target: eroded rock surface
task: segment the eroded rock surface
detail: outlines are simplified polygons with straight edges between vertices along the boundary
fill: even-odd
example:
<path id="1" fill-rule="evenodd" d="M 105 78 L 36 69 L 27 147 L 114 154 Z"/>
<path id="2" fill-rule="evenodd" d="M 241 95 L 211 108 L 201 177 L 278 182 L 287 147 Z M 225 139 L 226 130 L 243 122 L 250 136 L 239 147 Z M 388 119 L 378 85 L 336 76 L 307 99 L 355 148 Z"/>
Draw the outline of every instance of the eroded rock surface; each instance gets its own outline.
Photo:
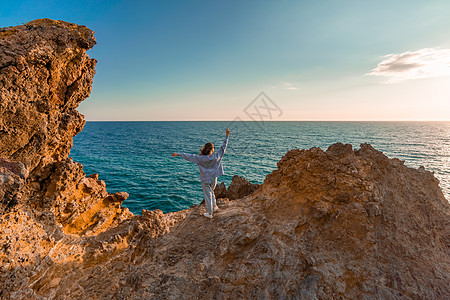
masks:
<path id="1" fill-rule="evenodd" d="M 80 164 L 68 158 L 72 138 L 84 125 L 83 117 L 74 110 L 79 102 L 89 95 L 95 63 L 84 52 L 95 44 L 92 31 L 84 27 L 60 21 L 38 20 L 15 28 L 0 29 L 0 126 L 0 195 L 2 203 L 0 226 L 0 298 L 6 299 L 450 299 L 450 207 L 431 171 L 406 167 L 399 159 L 390 159 L 366 143 L 356 150 L 350 145 L 334 144 L 325 151 L 318 148 L 289 150 L 279 161 L 277 170 L 268 175 L 260 187 L 237 200 L 219 199 L 220 209 L 212 220 L 203 217 L 204 206 L 197 205 L 183 211 L 165 214 L 160 211 L 143 211 L 141 216 L 134 216 L 119 204 L 128 196 L 124 193 L 109 194 L 97 174 L 86 177 Z M 236 182 L 245 182 L 237 177 Z"/>
<path id="2" fill-rule="evenodd" d="M 229 200 L 233 200 L 240 199 L 246 196 L 250 195 L 259 188 L 260 184 L 253 184 L 247 180 L 243 177 L 237 175 L 234 175 L 231 182 L 228 190 L 223 182 L 216 186 L 215 190 L 214 190 L 216 198 L 228 198 Z"/>
<path id="3" fill-rule="evenodd" d="M 91 92 L 96 60 L 90 59 L 85 52 L 96 44 L 93 32 L 84 26 L 46 19 L 41 19 L 19 26 L 0 29 L 0 242 L 0 263 L 3 276 L 14 278 L 18 273 L 11 270 L 20 270 L 24 265 L 39 264 L 50 257 L 53 250 L 65 240 L 77 237 L 97 234 L 133 216 L 126 208 L 122 208 L 120 204 L 127 197 L 126 193 L 108 194 L 104 182 L 93 176 L 86 178 L 81 165 L 68 158 L 74 136 L 81 131 L 85 123 L 84 118 L 76 109 L 80 102 L 87 98 Z M 14 289 L 14 280 L 6 286 L 1 279 L 0 298 L 10 296 L 5 289 Z"/>

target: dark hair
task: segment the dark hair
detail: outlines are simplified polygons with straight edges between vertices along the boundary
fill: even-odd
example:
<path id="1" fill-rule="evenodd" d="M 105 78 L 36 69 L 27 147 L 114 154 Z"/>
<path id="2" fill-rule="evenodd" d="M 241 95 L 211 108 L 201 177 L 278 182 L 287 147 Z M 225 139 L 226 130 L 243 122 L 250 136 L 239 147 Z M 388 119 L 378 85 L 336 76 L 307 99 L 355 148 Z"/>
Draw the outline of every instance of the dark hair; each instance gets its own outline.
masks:
<path id="1" fill-rule="evenodd" d="M 213 151 L 214 145 L 210 142 L 208 143 L 207 143 L 199 150 L 201 151 L 200 155 L 210 155 Z"/>

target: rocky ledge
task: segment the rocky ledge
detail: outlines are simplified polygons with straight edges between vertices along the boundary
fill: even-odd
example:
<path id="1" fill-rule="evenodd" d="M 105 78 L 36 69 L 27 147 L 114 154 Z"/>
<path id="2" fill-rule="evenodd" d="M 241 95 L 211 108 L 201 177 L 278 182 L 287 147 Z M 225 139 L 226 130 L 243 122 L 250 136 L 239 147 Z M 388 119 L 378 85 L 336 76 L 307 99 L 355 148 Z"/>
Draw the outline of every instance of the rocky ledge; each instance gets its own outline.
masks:
<path id="1" fill-rule="evenodd" d="M 84 118 L 75 109 L 90 93 L 95 63 L 85 52 L 95 44 L 93 32 L 85 27 L 61 21 L 42 19 L 19 26 L 0 29 L 0 298 L 7 299 L 362 299 L 450 299 L 450 206 L 440 190 L 438 181 L 430 171 L 408 168 L 398 159 L 390 159 L 366 143 L 354 150 L 351 145 L 333 144 L 325 151 L 318 148 L 289 150 L 278 163 L 278 169 L 267 175 L 262 186 L 255 186 L 236 176 L 230 188 L 218 187 L 220 210 L 212 220 L 202 217 L 203 205 L 197 205 L 183 211 L 165 214 L 160 211 L 142 211 L 142 216 L 135 216 L 121 206 L 127 193 L 108 194 L 103 181 L 95 174 L 86 177 L 80 164 L 68 158 L 73 138 L 84 126 Z"/>

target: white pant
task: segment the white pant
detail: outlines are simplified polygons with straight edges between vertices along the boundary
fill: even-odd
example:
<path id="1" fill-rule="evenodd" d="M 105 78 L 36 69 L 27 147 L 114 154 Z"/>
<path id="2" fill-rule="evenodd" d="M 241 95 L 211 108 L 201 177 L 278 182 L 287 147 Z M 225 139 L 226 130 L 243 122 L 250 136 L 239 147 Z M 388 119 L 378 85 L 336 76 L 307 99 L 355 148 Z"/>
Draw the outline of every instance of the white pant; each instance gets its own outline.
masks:
<path id="1" fill-rule="evenodd" d="M 214 194 L 214 190 L 216 186 L 217 182 L 217 177 L 211 182 L 202 182 L 203 191 L 205 196 L 205 202 L 207 211 L 211 214 L 213 213 L 213 207 L 216 206 L 216 199 Z"/>

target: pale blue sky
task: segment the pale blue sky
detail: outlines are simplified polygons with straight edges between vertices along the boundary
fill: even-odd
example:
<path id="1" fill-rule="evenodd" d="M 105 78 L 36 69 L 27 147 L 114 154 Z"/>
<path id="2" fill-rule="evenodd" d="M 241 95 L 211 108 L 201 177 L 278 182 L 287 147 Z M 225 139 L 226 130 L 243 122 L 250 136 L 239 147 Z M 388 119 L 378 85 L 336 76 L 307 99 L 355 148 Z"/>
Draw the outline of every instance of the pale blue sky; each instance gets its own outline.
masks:
<path id="1" fill-rule="evenodd" d="M 90 120 L 232 120 L 237 117 L 248 119 L 243 110 L 262 90 L 284 111 L 276 120 L 450 120 L 450 32 L 450 1 L 166 1 L 0 1 L 0 27 L 20 24 L 39 18 L 52 18 L 85 25 L 95 31 L 98 44 L 87 53 L 98 61 L 91 97 L 81 104 L 79 110 Z"/>

